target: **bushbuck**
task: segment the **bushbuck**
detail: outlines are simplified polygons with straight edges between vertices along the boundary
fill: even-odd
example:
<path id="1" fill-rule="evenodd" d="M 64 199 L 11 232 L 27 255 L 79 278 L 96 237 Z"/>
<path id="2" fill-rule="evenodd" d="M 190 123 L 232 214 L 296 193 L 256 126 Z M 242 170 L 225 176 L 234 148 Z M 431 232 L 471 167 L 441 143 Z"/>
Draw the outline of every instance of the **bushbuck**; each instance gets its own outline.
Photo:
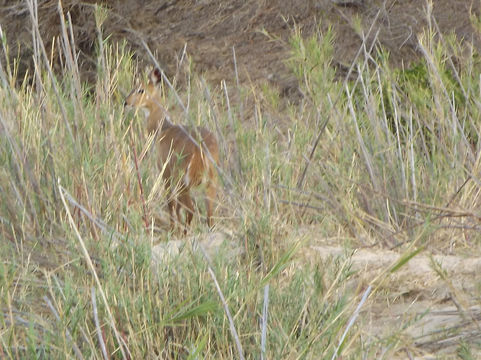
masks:
<path id="1" fill-rule="evenodd" d="M 207 222 L 210 229 L 213 224 L 212 218 L 217 185 L 216 165 L 219 157 L 218 144 L 214 135 L 204 127 L 191 127 L 173 124 L 168 117 L 165 109 L 161 104 L 162 99 L 158 85 L 161 81 L 161 71 L 156 68 L 148 75 L 148 81 L 133 89 L 125 100 L 125 106 L 137 109 L 141 109 L 145 112 L 146 120 L 146 128 L 149 134 L 155 134 L 158 153 L 158 163 L 159 169 L 164 170 L 162 174 L 168 194 L 168 205 L 171 230 L 175 227 L 175 217 L 180 224 L 181 218 L 180 209 L 184 208 L 185 216 L 184 235 L 192 220 L 194 211 L 194 205 L 190 193 L 190 189 L 205 183 Z"/>

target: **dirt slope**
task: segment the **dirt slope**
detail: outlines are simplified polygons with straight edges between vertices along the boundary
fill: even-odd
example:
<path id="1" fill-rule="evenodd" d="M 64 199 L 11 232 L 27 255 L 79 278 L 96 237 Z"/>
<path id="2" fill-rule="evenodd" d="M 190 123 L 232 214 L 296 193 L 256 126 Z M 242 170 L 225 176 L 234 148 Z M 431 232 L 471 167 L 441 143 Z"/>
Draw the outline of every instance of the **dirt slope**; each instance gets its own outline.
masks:
<path id="1" fill-rule="evenodd" d="M 150 62 L 141 39 L 147 43 L 171 76 L 175 73 L 177 60 L 182 54 L 184 47 L 191 56 L 198 71 L 205 72 L 214 85 L 223 79 L 234 80 L 233 48 L 235 52 L 241 81 L 269 81 L 278 85 L 285 94 L 296 83 L 284 64 L 289 49 L 287 41 L 295 25 L 299 27 L 306 36 L 315 32 L 320 25 L 321 30 L 331 26 L 336 34 L 335 47 L 335 62 L 345 65 L 350 65 L 365 35 L 370 42 L 376 39 L 378 43 L 390 51 L 392 62 L 397 65 L 408 63 L 419 56 L 417 48 L 417 36 L 427 25 L 426 2 L 415 0 L 315 0 L 273 0 L 269 1 L 239 0 L 205 0 L 201 1 L 183 0 L 125 0 L 106 0 L 96 2 L 108 9 L 107 18 L 103 25 L 103 34 L 115 41 L 126 40 L 140 59 Z M 67 19 L 70 12 L 83 75 L 88 79 L 94 75 L 97 34 L 94 14 L 96 1 L 65 0 L 62 4 L 62 12 Z M 32 66 L 31 17 L 27 2 L 22 0 L 10 1 L 2 0 L 0 8 L 0 23 L 7 36 L 12 55 L 19 53 L 21 58 L 20 74 Z M 479 2 L 468 0 L 435 0 L 432 12 L 431 23 L 434 28 L 438 27 L 442 33 L 454 33 L 459 37 L 479 47 L 480 41 L 471 24 L 469 15 L 479 13 Z M 61 33 L 58 0 L 38 0 L 38 23 L 48 50 L 51 46 L 51 39 Z"/>

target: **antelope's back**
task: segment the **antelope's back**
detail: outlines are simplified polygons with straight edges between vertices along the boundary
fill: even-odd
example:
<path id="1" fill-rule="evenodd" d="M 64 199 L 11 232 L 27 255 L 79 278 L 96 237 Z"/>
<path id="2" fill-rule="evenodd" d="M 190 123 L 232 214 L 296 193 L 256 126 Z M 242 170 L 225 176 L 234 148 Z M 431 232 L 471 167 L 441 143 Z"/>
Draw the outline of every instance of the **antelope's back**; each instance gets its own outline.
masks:
<path id="1" fill-rule="evenodd" d="M 194 128 L 188 127 L 173 126 L 161 132 L 158 145 L 160 156 L 159 166 L 161 169 L 168 160 L 168 165 L 165 170 L 165 176 L 170 177 L 179 177 L 187 175 L 189 180 L 189 185 L 197 186 L 201 183 L 206 171 L 212 166 L 210 158 L 217 163 L 219 155 L 217 141 L 212 133 L 203 127 Z M 191 136 L 199 144 L 203 143 L 210 153 L 210 157 L 192 141 Z M 190 137 L 184 132 L 187 131 Z"/>

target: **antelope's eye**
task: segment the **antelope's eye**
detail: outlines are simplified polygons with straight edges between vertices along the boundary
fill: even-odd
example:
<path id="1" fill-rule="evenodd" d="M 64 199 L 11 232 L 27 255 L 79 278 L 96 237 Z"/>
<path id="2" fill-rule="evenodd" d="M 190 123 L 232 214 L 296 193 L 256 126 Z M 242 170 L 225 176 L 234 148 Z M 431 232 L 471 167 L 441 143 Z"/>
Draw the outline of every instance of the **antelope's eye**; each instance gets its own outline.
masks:
<path id="1" fill-rule="evenodd" d="M 144 93 L 144 89 L 140 88 L 140 90 L 139 88 L 137 92 L 140 94 L 143 94 Z"/>

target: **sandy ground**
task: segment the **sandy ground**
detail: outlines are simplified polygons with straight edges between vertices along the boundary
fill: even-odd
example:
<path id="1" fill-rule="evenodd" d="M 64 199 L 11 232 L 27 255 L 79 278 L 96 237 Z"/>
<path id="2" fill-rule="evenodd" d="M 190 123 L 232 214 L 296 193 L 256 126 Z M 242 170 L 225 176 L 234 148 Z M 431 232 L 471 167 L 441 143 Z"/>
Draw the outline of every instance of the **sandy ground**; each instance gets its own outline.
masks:
<path id="1" fill-rule="evenodd" d="M 468 342 L 479 342 L 481 338 L 481 307 L 476 295 L 481 285 L 481 257 L 464 257 L 449 255 L 431 255 L 426 251 L 419 253 L 396 271 L 390 272 L 394 264 L 398 263 L 403 254 L 399 252 L 381 249 L 355 249 L 349 251 L 342 247 L 333 245 L 332 239 L 327 240 L 316 238 L 316 231 L 314 227 L 293 235 L 292 241 L 308 242 L 299 249 L 294 262 L 302 265 L 306 261 L 327 262 L 335 258 L 348 262 L 355 273 L 350 279 L 347 290 L 361 295 L 370 283 L 376 290 L 364 305 L 356 325 L 361 332 L 364 339 L 374 340 L 390 335 L 405 343 L 405 353 L 397 354 L 398 358 L 427 359 L 449 358 L 454 357 L 461 340 Z M 153 267 L 164 266 L 171 260 L 179 256 L 186 256 L 190 251 L 201 252 L 200 246 L 209 258 L 217 256 L 229 256 L 234 258 L 243 254 L 243 249 L 228 232 L 215 232 L 207 234 L 159 243 L 153 246 Z M 472 354 L 481 357 L 481 352 Z"/>

